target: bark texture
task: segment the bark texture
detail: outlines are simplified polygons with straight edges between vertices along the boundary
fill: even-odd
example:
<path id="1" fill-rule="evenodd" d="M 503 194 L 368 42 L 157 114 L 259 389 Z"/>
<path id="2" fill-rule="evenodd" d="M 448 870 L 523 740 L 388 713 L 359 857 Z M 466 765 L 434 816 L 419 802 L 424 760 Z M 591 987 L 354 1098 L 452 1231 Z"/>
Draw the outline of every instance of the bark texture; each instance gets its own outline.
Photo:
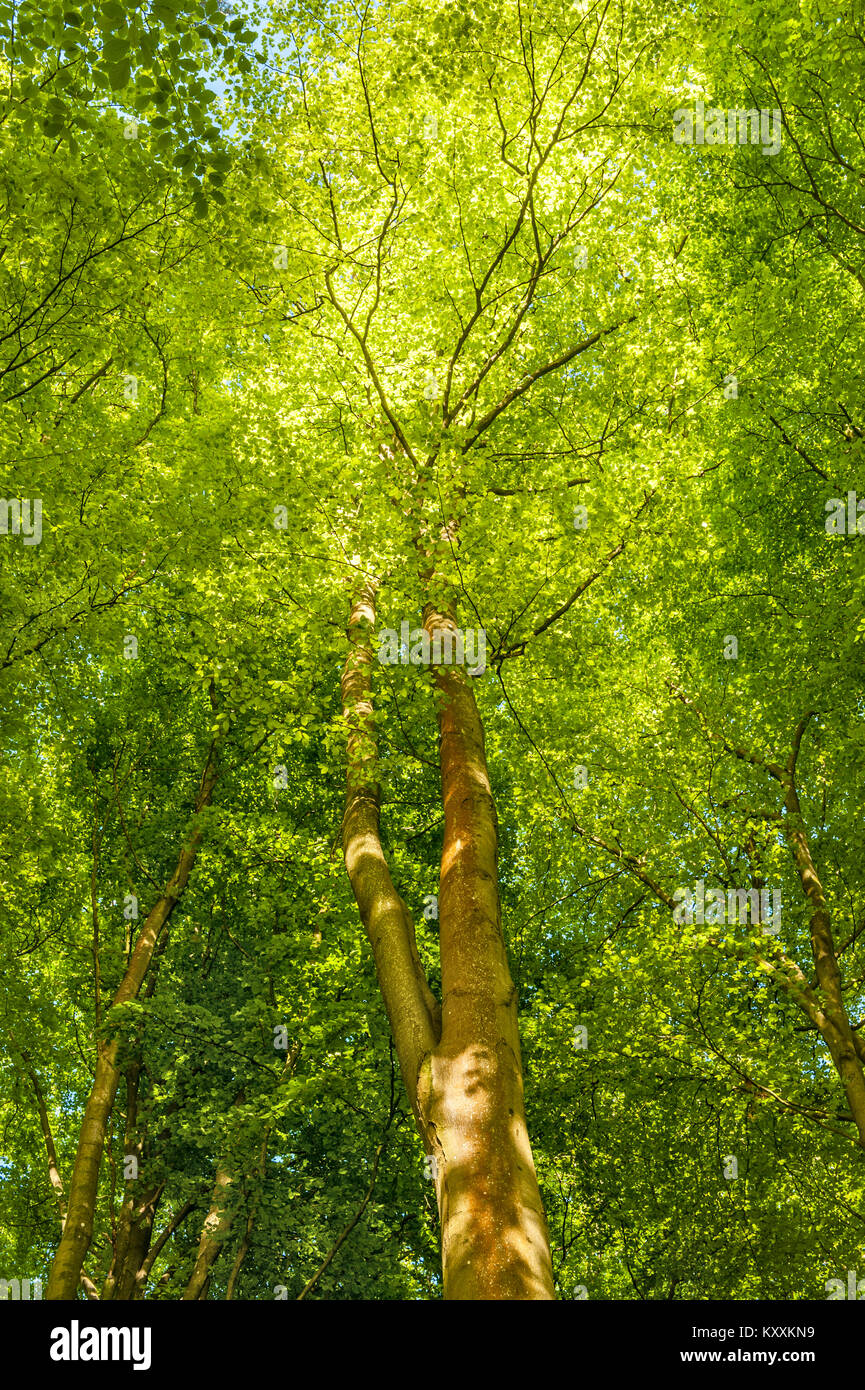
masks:
<path id="1" fill-rule="evenodd" d="M 347 786 L 342 835 L 346 868 L 372 949 L 379 984 L 392 1031 L 403 1081 L 421 1136 L 427 1138 L 418 1100 L 418 1082 L 422 1062 L 437 1042 L 439 1010 L 419 962 L 413 922 L 392 881 L 380 839 L 380 793 L 376 778 L 376 745 L 371 693 L 372 645 L 375 616 L 375 585 L 370 581 L 363 586 L 351 610 L 348 632 L 349 648 L 341 685 L 343 712 L 348 725 Z"/>
<path id="2" fill-rule="evenodd" d="M 526 1125 L 516 995 L 503 940 L 498 889 L 498 824 L 486 761 L 483 728 L 469 679 L 459 667 L 438 667 L 434 673 L 440 697 L 439 719 L 442 793 L 445 819 L 439 898 L 442 987 L 442 1036 L 423 1070 L 421 1104 L 437 1160 L 445 1298 L 453 1299 L 553 1299 L 554 1295 L 549 1238 Z M 428 607 L 423 618 L 430 636 L 455 626 L 451 617 Z"/>
<path id="3" fill-rule="evenodd" d="M 419 961 L 413 923 L 391 880 L 379 833 L 379 790 L 375 778 L 376 747 L 371 696 L 372 638 L 375 621 L 375 587 L 367 581 L 351 608 L 349 646 L 342 688 L 344 714 L 349 726 L 347 793 L 342 837 L 346 866 L 372 948 L 408 1097 L 428 1154 L 434 1158 L 441 1231 L 445 1298 L 464 1300 L 553 1300 L 554 1295 L 549 1239 L 525 1121 L 516 995 L 503 942 L 497 881 L 497 822 L 486 762 L 482 724 L 468 677 L 455 667 L 437 668 L 435 678 L 440 697 L 441 769 L 445 827 L 439 894 L 439 921 L 443 997 L 440 1009 L 431 993 Z M 428 607 L 423 618 L 430 635 L 454 625 L 452 617 Z"/>

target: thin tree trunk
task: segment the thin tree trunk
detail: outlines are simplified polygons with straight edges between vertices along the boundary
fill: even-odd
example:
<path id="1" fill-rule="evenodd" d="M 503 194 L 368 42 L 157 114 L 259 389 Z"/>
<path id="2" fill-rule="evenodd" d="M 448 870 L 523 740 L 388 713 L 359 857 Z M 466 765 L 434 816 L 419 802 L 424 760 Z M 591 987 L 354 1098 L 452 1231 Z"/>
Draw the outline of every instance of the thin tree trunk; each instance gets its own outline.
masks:
<path id="1" fill-rule="evenodd" d="M 228 1278 L 225 1297 L 226 1302 L 232 1300 L 241 1269 L 251 1244 L 251 1237 L 261 1190 L 260 1186 L 258 1191 L 252 1194 L 249 1199 L 247 1218 L 243 1235 Z M 301 1045 L 298 1039 L 287 1054 L 284 1066 L 277 1083 L 278 1087 L 293 1075 L 300 1055 Z M 267 1149 L 271 1127 L 269 1123 L 265 1128 L 261 1144 L 258 1168 L 258 1177 L 261 1184 L 265 1181 L 267 1162 Z"/>
<path id="2" fill-rule="evenodd" d="M 248 1214 L 243 1236 L 230 1271 L 226 1287 L 225 1301 L 233 1301 L 234 1293 L 242 1267 L 251 1244 L 251 1233 L 254 1225 L 255 1213 L 254 1207 Z"/>
<path id="3" fill-rule="evenodd" d="M 369 1184 L 358 1208 L 348 1223 L 344 1228 L 318 1268 L 308 1281 L 295 1301 L 303 1301 L 321 1278 L 360 1219 L 372 1195 L 386 1138 L 382 1138 L 374 1154 L 372 1172 Z"/>
<path id="4" fill-rule="evenodd" d="M 842 980 L 837 960 L 829 911 L 823 887 L 812 858 L 792 770 L 785 797 L 786 811 L 785 832 L 799 875 L 803 891 L 812 911 L 809 927 L 816 974 L 825 1005 L 824 1025 L 820 1029 L 843 1086 L 858 1133 L 860 1144 L 865 1148 L 865 1074 L 862 1062 L 862 1040 L 858 1039 L 851 1026 L 843 996 Z"/>
<path id="5" fill-rule="evenodd" d="M 221 1160 L 217 1166 L 216 1178 L 209 1209 L 202 1227 L 195 1264 L 183 1296 L 184 1301 L 202 1300 L 206 1295 L 213 1267 L 222 1249 L 231 1226 L 231 1216 L 227 1208 L 234 1176 L 227 1160 Z"/>
<path id="6" fill-rule="evenodd" d="M 141 1298 L 148 1277 L 156 1260 L 169 1239 L 176 1231 L 194 1208 L 195 1204 L 194 1200 L 188 1200 L 179 1210 L 169 1222 L 156 1241 L 147 1251 L 140 1267 L 135 1274 L 134 1285 L 130 1296 L 134 1301 Z"/>
<path id="7" fill-rule="evenodd" d="M 110 1267 L 103 1284 L 101 1295 L 102 1302 L 114 1298 L 120 1274 L 126 1260 L 129 1249 L 135 1204 L 134 1186 L 125 1184 L 120 1216 L 113 1242 L 113 1253 Z M 123 1149 L 124 1157 L 131 1155 L 140 1161 L 142 1143 L 136 1132 L 138 1091 L 141 1071 L 140 1061 L 134 1061 L 126 1068 L 126 1117 Z"/>
<path id="8" fill-rule="evenodd" d="M 813 860 L 796 785 L 796 773 L 802 738 L 815 712 L 810 711 L 800 719 L 793 736 L 791 751 L 785 766 L 728 741 L 715 727 L 701 706 L 669 682 L 670 693 L 698 718 L 708 735 L 719 740 L 727 752 L 748 764 L 765 770 L 783 789 L 786 814 L 781 825 L 793 858 L 804 896 L 811 910 L 809 931 L 820 999 L 796 961 L 778 948 L 772 961 L 759 952 L 756 959 L 767 968 L 774 982 L 787 991 L 823 1038 L 845 1092 L 861 1147 L 865 1145 L 865 1042 L 851 1025 L 843 994 L 843 985 L 824 888 Z M 635 873 L 669 907 L 673 903 L 644 872 L 635 856 L 625 856 L 595 836 L 587 837 L 624 860 L 630 872 Z"/>
<path id="9" fill-rule="evenodd" d="M 348 626 L 349 648 L 341 684 L 343 712 L 348 726 L 347 785 L 342 834 L 345 864 L 371 946 L 380 988 L 389 1020 L 406 1093 L 423 1140 L 428 1141 L 418 1098 L 418 1081 L 421 1065 L 438 1040 L 439 1008 L 424 976 L 418 956 L 413 922 L 393 883 L 382 847 L 379 829 L 380 793 L 376 778 L 377 752 L 371 694 L 372 643 L 375 621 L 375 583 L 366 580 L 352 606 Z"/>
<path id="10" fill-rule="evenodd" d="M 36 1071 L 32 1065 L 29 1053 L 23 1049 L 19 1049 L 11 1032 L 7 1030 L 13 1058 L 20 1057 L 20 1067 L 30 1080 L 35 1093 L 39 1118 L 47 1155 L 49 1180 L 57 1202 L 59 1217 L 62 1231 L 66 1221 L 66 1200 L 62 1181 L 59 1171 L 55 1144 L 44 1096 Z"/>
<path id="11" fill-rule="evenodd" d="M 51 1271 L 46 1292 L 46 1299 L 67 1300 L 75 1298 L 83 1263 L 92 1238 L 100 1168 L 108 1122 L 122 1073 L 117 1063 L 119 1042 L 115 1039 L 98 1041 L 95 1077 L 85 1111 L 69 1190 L 67 1218 Z M 177 866 L 165 890 L 145 920 L 122 981 L 112 1001 L 112 1007 L 129 1002 L 138 996 L 150 966 L 157 943 L 186 887 L 202 838 L 202 831 L 197 826 L 179 855 Z M 210 749 L 195 807 L 196 814 L 210 802 L 217 775 L 214 742 Z"/>

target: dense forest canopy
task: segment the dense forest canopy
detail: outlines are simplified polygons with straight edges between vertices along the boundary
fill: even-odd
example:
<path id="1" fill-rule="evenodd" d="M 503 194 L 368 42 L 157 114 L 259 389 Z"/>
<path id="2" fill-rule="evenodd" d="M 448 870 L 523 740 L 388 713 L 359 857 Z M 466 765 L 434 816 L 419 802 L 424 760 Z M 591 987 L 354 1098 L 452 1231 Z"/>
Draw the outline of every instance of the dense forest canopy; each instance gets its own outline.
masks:
<path id="1" fill-rule="evenodd" d="M 54 1299 L 826 1299 L 865 1266 L 865 384 L 865 27 L 855 2 L 617 0 L 218 2 L 214 0 L 3 0 L 0 4 L 0 767 L 0 1280 L 40 1280 Z"/>

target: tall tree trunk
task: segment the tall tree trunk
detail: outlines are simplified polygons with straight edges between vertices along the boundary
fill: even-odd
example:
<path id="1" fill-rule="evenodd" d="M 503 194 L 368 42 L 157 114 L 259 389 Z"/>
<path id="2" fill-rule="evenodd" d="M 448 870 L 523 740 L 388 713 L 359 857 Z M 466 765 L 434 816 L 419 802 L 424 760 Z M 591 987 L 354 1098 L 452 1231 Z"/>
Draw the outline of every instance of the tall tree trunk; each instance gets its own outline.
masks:
<path id="1" fill-rule="evenodd" d="M 435 678 L 442 697 L 440 716 L 442 790 L 445 822 L 439 901 L 443 1001 L 440 1014 L 420 967 L 412 920 L 393 886 L 379 836 L 379 790 L 374 778 L 376 753 L 371 697 L 372 636 L 375 620 L 374 585 L 366 583 L 352 608 L 348 631 L 350 646 L 343 679 L 343 709 L 349 728 L 347 791 L 343 838 L 346 866 L 372 948 L 408 1097 L 428 1153 L 434 1157 L 441 1230 L 445 1298 L 467 1300 L 554 1299 L 549 1239 L 525 1121 L 516 998 L 502 937 L 497 882 L 497 822 L 485 759 L 483 730 L 471 687 L 462 671 L 438 668 Z M 428 607 L 424 622 L 430 633 L 454 626 L 452 619 Z"/>
<path id="2" fill-rule="evenodd" d="M 85 1110 L 69 1191 L 66 1221 L 52 1267 L 46 1291 L 46 1299 L 67 1300 L 75 1298 L 83 1263 L 92 1238 L 99 1174 L 108 1122 L 122 1073 L 118 1063 L 119 1042 L 115 1039 L 97 1041 L 97 1060 L 93 1084 Z M 196 825 L 186 846 L 181 849 L 175 871 L 161 896 L 146 918 L 121 983 L 112 1001 L 112 1007 L 134 1000 L 139 994 L 161 935 L 186 887 L 203 835 Z M 216 742 L 210 749 L 195 807 L 196 813 L 209 804 L 216 780 Z"/>
<path id="3" fill-rule="evenodd" d="M 406 906 L 395 889 L 381 843 L 379 830 L 380 792 L 376 779 L 377 752 L 371 694 L 372 645 L 375 621 L 375 584 L 368 580 L 352 606 L 348 627 L 349 647 L 341 685 L 343 712 L 348 725 L 347 786 L 342 831 L 344 858 L 361 917 L 372 948 L 378 980 L 393 1035 L 404 1086 L 419 1130 L 426 1143 L 426 1130 L 418 1099 L 418 1081 L 422 1062 L 435 1045 L 439 1034 L 440 1010 L 426 980 L 418 956 L 413 922 Z"/>
<path id="4" fill-rule="evenodd" d="M 459 667 L 436 667 L 435 678 L 441 697 L 439 717 L 442 791 L 445 822 L 438 906 L 442 973 L 442 1034 L 422 1072 L 422 1106 L 437 1157 L 445 1297 L 453 1299 L 553 1299 L 554 1295 L 549 1238 L 526 1125 L 517 1012 L 517 992 L 510 974 L 502 932 L 497 869 L 498 825 L 486 761 L 483 729 L 470 681 Z M 423 617 L 430 636 L 456 627 L 452 619 L 428 606 Z"/>

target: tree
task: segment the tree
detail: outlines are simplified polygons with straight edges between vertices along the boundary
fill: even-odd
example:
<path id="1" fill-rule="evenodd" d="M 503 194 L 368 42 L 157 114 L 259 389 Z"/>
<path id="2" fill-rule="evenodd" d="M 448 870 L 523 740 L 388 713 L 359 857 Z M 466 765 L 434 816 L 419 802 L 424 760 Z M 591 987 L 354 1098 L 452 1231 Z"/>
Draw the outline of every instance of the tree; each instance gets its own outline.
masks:
<path id="1" fill-rule="evenodd" d="M 4 1030 L 0 1258 L 17 1277 L 49 1271 L 49 1298 L 802 1298 L 854 1263 L 862 1211 L 863 1055 L 861 814 L 863 570 L 856 527 L 862 417 L 856 130 L 858 27 L 800 7 L 669 14 L 653 3 L 454 8 L 403 1 L 370 9 L 280 3 L 252 20 L 194 11 L 132 17 L 119 45 L 110 45 L 111 7 L 80 13 L 68 81 L 49 41 L 62 17 L 33 19 L 30 67 L 46 85 L 7 103 L 3 450 L 10 463 L 1 557 Z M 678 142 L 699 100 L 724 139 Z M 244 80 L 207 96 L 216 51 Z M 41 539 L 21 525 L 26 499 L 41 498 Z"/>

